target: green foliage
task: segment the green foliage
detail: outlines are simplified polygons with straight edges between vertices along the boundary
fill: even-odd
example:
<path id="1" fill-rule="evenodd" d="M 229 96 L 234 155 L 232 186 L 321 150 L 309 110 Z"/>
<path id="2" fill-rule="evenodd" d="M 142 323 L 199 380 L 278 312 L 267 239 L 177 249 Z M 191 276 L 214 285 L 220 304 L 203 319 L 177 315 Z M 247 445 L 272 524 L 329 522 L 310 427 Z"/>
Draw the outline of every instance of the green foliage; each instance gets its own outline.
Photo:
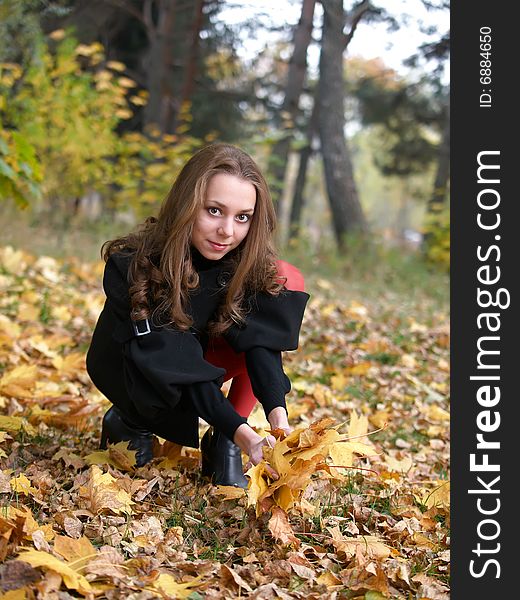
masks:
<path id="1" fill-rule="evenodd" d="M 45 176 L 42 187 L 46 198 L 74 197 L 80 195 L 90 188 L 98 188 L 111 182 L 114 166 L 113 159 L 117 140 L 116 128 L 119 121 L 133 115 L 127 106 L 126 95 L 133 83 L 101 65 L 104 60 L 103 47 L 97 43 L 87 46 L 77 44 L 74 38 L 57 31 L 52 35 L 56 42 L 54 51 L 42 39 L 35 58 L 10 91 L 2 120 L 34 146 Z"/>
<path id="2" fill-rule="evenodd" d="M 137 217 L 150 213 L 150 205 L 162 200 L 176 172 L 194 150 L 203 142 L 187 136 L 166 136 L 157 131 L 119 134 L 118 130 L 121 123 L 133 116 L 132 105 L 141 106 L 146 103 L 146 91 L 135 92 L 136 83 L 124 75 L 125 65 L 115 61 L 106 61 L 102 44 L 79 44 L 71 34 L 58 29 L 46 40 L 41 36 L 33 57 L 26 67 L 13 63 L 2 63 L 0 74 L 0 194 L 5 198 L 13 197 L 19 206 L 33 205 L 35 199 L 41 199 L 40 208 L 54 213 L 63 211 L 70 199 L 77 198 L 93 190 L 100 192 L 113 208 L 121 207 L 133 209 Z M 190 106 L 185 106 L 182 115 L 184 122 L 190 121 Z"/>
<path id="3" fill-rule="evenodd" d="M 380 151 L 373 157 L 382 174 L 404 176 L 420 172 L 435 160 L 437 141 L 444 122 L 444 112 L 448 92 L 440 82 L 425 75 L 416 82 L 411 82 L 404 79 L 391 69 L 387 68 L 380 59 L 365 60 L 357 58 L 348 61 L 347 84 L 349 91 L 358 102 L 359 115 L 364 126 L 377 125 L 380 137 Z"/>
<path id="4" fill-rule="evenodd" d="M 425 294 L 437 303 L 445 303 L 449 296 L 449 279 L 445 271 L 419 251 L 404 247 L 375 242 L 350 235 L 347 239 L 347 253 L 343 255 L 338 252 L 332 240 L 316 248 L 311 247 L 308 240 L 302 239 L 291 243 L 280 256 L 295 265 L 307 276 L 318 272 L 320 278 L 334 280 L 339 289 L 343 287 L 347 290 L 349 295 L 357 295 L 363 298 L 378 298 L 397 295 L 411 302 Z"/>
<path id="5" fill-rule="evenodd" d="M 448 271 L 450 267 L 450 215 L 449 206 L 442 206 L 441 208 L 428 214 L 425 226 L 425 253 L 428 260 L 433 263 Z"/>
<path id="6" fill-rule="evenodd" d="M 36 156 L 34 146 L 25 138 L 16 131 L 0 130 L 0 198 L 13 198 L 17 205 L 23 208 L 27 207 L 27 197 L 39 198 L 41 194 L 40 184 L 41 180 L 41 168 Z"/>
<path id="7" fill-rule="evenodd" d="M 157 129 L 150 129 L 144 134 L 137 132 L 130 132 L 123 135 L 117 142 L 117 167 L 114 171 L 113 178 L 114 189 L 111 197 L 114 207 L 119 208 L 132 207 L 137 218 L 139 219 L 152 213 L 164 198 L 177 174 L 191 155 L 205 143 L 212 141 L 211 135 L 202 140 L 189 136 L 182 136 L 163 134 Z M 185 107 L 182 117 L 184 121 L 189 120 L 189 107 Z"/>

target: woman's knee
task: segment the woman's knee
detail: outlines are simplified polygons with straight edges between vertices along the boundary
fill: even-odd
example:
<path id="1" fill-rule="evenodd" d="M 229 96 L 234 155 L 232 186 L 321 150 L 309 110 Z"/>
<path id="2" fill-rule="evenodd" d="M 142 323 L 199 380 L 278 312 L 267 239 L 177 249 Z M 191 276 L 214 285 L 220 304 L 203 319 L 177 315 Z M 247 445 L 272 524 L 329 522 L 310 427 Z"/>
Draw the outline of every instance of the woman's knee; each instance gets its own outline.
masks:
<path id="1" fill-rule="evenodd" d="M 277 263 L 278 274 L 281 276 L 286 278 L 286 288 L 293 291 L 304 291 L 305 287 L 304 277 L 300 270 L 290 263 L 286 261 L 280 259 L 276 261 Z"/>

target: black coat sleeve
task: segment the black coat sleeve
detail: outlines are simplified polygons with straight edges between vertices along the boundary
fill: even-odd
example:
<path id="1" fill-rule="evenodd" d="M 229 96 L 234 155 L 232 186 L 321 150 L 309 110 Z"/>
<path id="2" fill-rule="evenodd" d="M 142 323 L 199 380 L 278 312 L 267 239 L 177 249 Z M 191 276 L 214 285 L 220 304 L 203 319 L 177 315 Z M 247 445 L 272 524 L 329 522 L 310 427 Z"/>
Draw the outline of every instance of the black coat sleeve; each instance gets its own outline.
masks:
<path id="1" fill-rule="evenodd" d="M 291 387 L 290 381 L 283 369 L 281 352 L 262 347 L 255 347 L 245 352 L 246 366 L 254 394 L 259 400 L 267 417 L 272 410 L 277 407 L 282 407 L 286 409 L 285 395 L 290 391 Z"/>
<path id="2" fill-rule="evenodd" d="M 277 351 L 293 350 L 297 349 L 300 329 L 309 296 L 306 292 L 283 290 L 279 295 L 275 296 L 262 292 L 249 299 L 249 309 L 246 316 L 246 323 L 242 326 L 233 324 L 224 335 L 226 339 L 236 352 L 244 352 L 255 347 L 262 347 Z"/>
<path id="3" fill-rule="evenodd" d="M 241 327 L 234 324 L 224 336 L 236 352 L 244 352 L 249 377 L 251 381 L 253 392 L 263 406 L 266 416 L 276 407 L 286 407 L 285 396 L 291 389 L 290 381 L 283 369 L 281 351 L 294 350 L 298 347 L 299 333 L 309 295 L 304 292 L 284 290 L 277 297 L 261 292 L 250 300 L 250 309 L 246 317 L 246 323 Z"/>

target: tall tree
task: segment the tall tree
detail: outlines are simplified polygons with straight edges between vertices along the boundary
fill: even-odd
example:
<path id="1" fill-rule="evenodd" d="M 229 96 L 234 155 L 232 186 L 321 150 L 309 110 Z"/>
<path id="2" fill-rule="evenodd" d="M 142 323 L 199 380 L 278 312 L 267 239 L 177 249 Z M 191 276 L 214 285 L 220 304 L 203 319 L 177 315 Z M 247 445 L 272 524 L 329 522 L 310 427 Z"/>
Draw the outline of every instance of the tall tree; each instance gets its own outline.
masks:
<path id="1" fill-rule="evenodd" d="M 147 75 L 147 86 L 149 99 L 144 112 L 146 126 L 156 125 L 162 133 L 174 133 L 177 127 L 183 104 L 189 102 L 194 88 L 194 80 L 196 71 L 198 42 L 203 21 L 203 11 L 205 0 L 188 1 L 184 0 L 143 0 L 141 8 L 128 0 L 108 0 L 112 4 L 120 7 L 140 21 L 144 27 L 148 42 L 148 48 L 143 62 L 144 70 Z"/>
<path id="2" fill-rule="evenodd" d="M 345 87 L 343 53 L 350 40 L 360 19 L 370 6 L 370 2 L 363 1 L 354 8 L 350 33 L 343 33 L 347 23 L 347 15 L 343 6 L 343 0 L 322 0 L 324 12 L 319 67 L 318 102 L 318 126 L 327 192 L 332 215 L 333 227 L 339 251 L 344 251 L 346 247 L 345 235 L 351 233 L 364 233 L 367 229 L 367 223 L 359 200 L 350 153 L 345 135 L 345 126 L 344 91 Z"/>
<path id="3" fill-rule="evenodd" d="M 282 215 L 283 186 L 287 164 L 290 145 L 294 135 L 294 128 L 298 113 L 298 106 L 307 70 L 307 52 L 312 36 L 313 22 L 316 0 L 302 0 L 302 9 L 300 19 L 294 30 L 293 52 L 289 62 L 286 83 L 284 93 L 284 99 L 277 125 L 284 130 L 284 135 L 275 143 L 269 157 L 268 168 L 268 175 L 272 194 L 277 214 Z"/>
<path id="4" fill-rule="evenodd" d="M 215 130 L 224 139 L 235 139 L 244 121 L 244 116 L 238 105 L 245 95 L 239 90 L 223 89 L 221 74 L 214 64 L 225 63 L 228 70 L 241 68 L 236 56 L 237 34 L 233 28 L 218 18 L 224 4 L 223 0 L 69 0 L 71 14 L 65 18 L 46 19 L 45 28 L 48 32 L 60 27 L 75 26 L 80 42 L 100 41 L 105 47 L 108 59 L 123 62 L 127 68 L 126 72 L 148 95 L 146 106 L 135 108 L 135 116 L 125 124 L 124 129 L 142 130 L 153 123 L 161 133 L 184 133 L 189 129 L 190 134 L 200 138 Z M 182 120 L 191 116 L 192 122 Z M 220 109 L 215 111 L 217 101 Z"/>

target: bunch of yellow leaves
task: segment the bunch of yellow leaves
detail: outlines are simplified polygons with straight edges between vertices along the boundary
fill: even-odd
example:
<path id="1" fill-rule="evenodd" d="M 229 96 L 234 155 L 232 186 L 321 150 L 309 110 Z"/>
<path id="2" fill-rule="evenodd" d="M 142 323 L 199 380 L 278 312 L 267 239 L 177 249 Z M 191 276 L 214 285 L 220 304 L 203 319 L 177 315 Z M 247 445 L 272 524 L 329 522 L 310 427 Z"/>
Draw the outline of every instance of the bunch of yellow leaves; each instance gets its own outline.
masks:
<path id="1" fill-rule="evenodd" d="M 251 480 L 247 492 L 249 506 L 256 506 L 257 517 L 276 506 L 287 512 L 296 507 L 303 512 L 313 512 L 313 507 L 303 499 L 303 494 L 310 483 L 314 474 L 320 471 L 320 476 L 339 480 L 343 479 L 348 470 L 354 468 L 355 455 L 370 456 L 375 454 L 374 447 L 367 439 L 367 419 L 353 414 L 347 434 L 338 433 L 340 425 L 334 425 L 334 419 L 323 418 L 313 422 L 310 426 L 296 429 L 287 436 L 280 429 L 272 432 L 278 440 L 273 448 L 264 448 L 264 460 L 246 471 Z M 279 474 L 279 479 L 273 479 L 269 473 L 269 466 Z"/>

